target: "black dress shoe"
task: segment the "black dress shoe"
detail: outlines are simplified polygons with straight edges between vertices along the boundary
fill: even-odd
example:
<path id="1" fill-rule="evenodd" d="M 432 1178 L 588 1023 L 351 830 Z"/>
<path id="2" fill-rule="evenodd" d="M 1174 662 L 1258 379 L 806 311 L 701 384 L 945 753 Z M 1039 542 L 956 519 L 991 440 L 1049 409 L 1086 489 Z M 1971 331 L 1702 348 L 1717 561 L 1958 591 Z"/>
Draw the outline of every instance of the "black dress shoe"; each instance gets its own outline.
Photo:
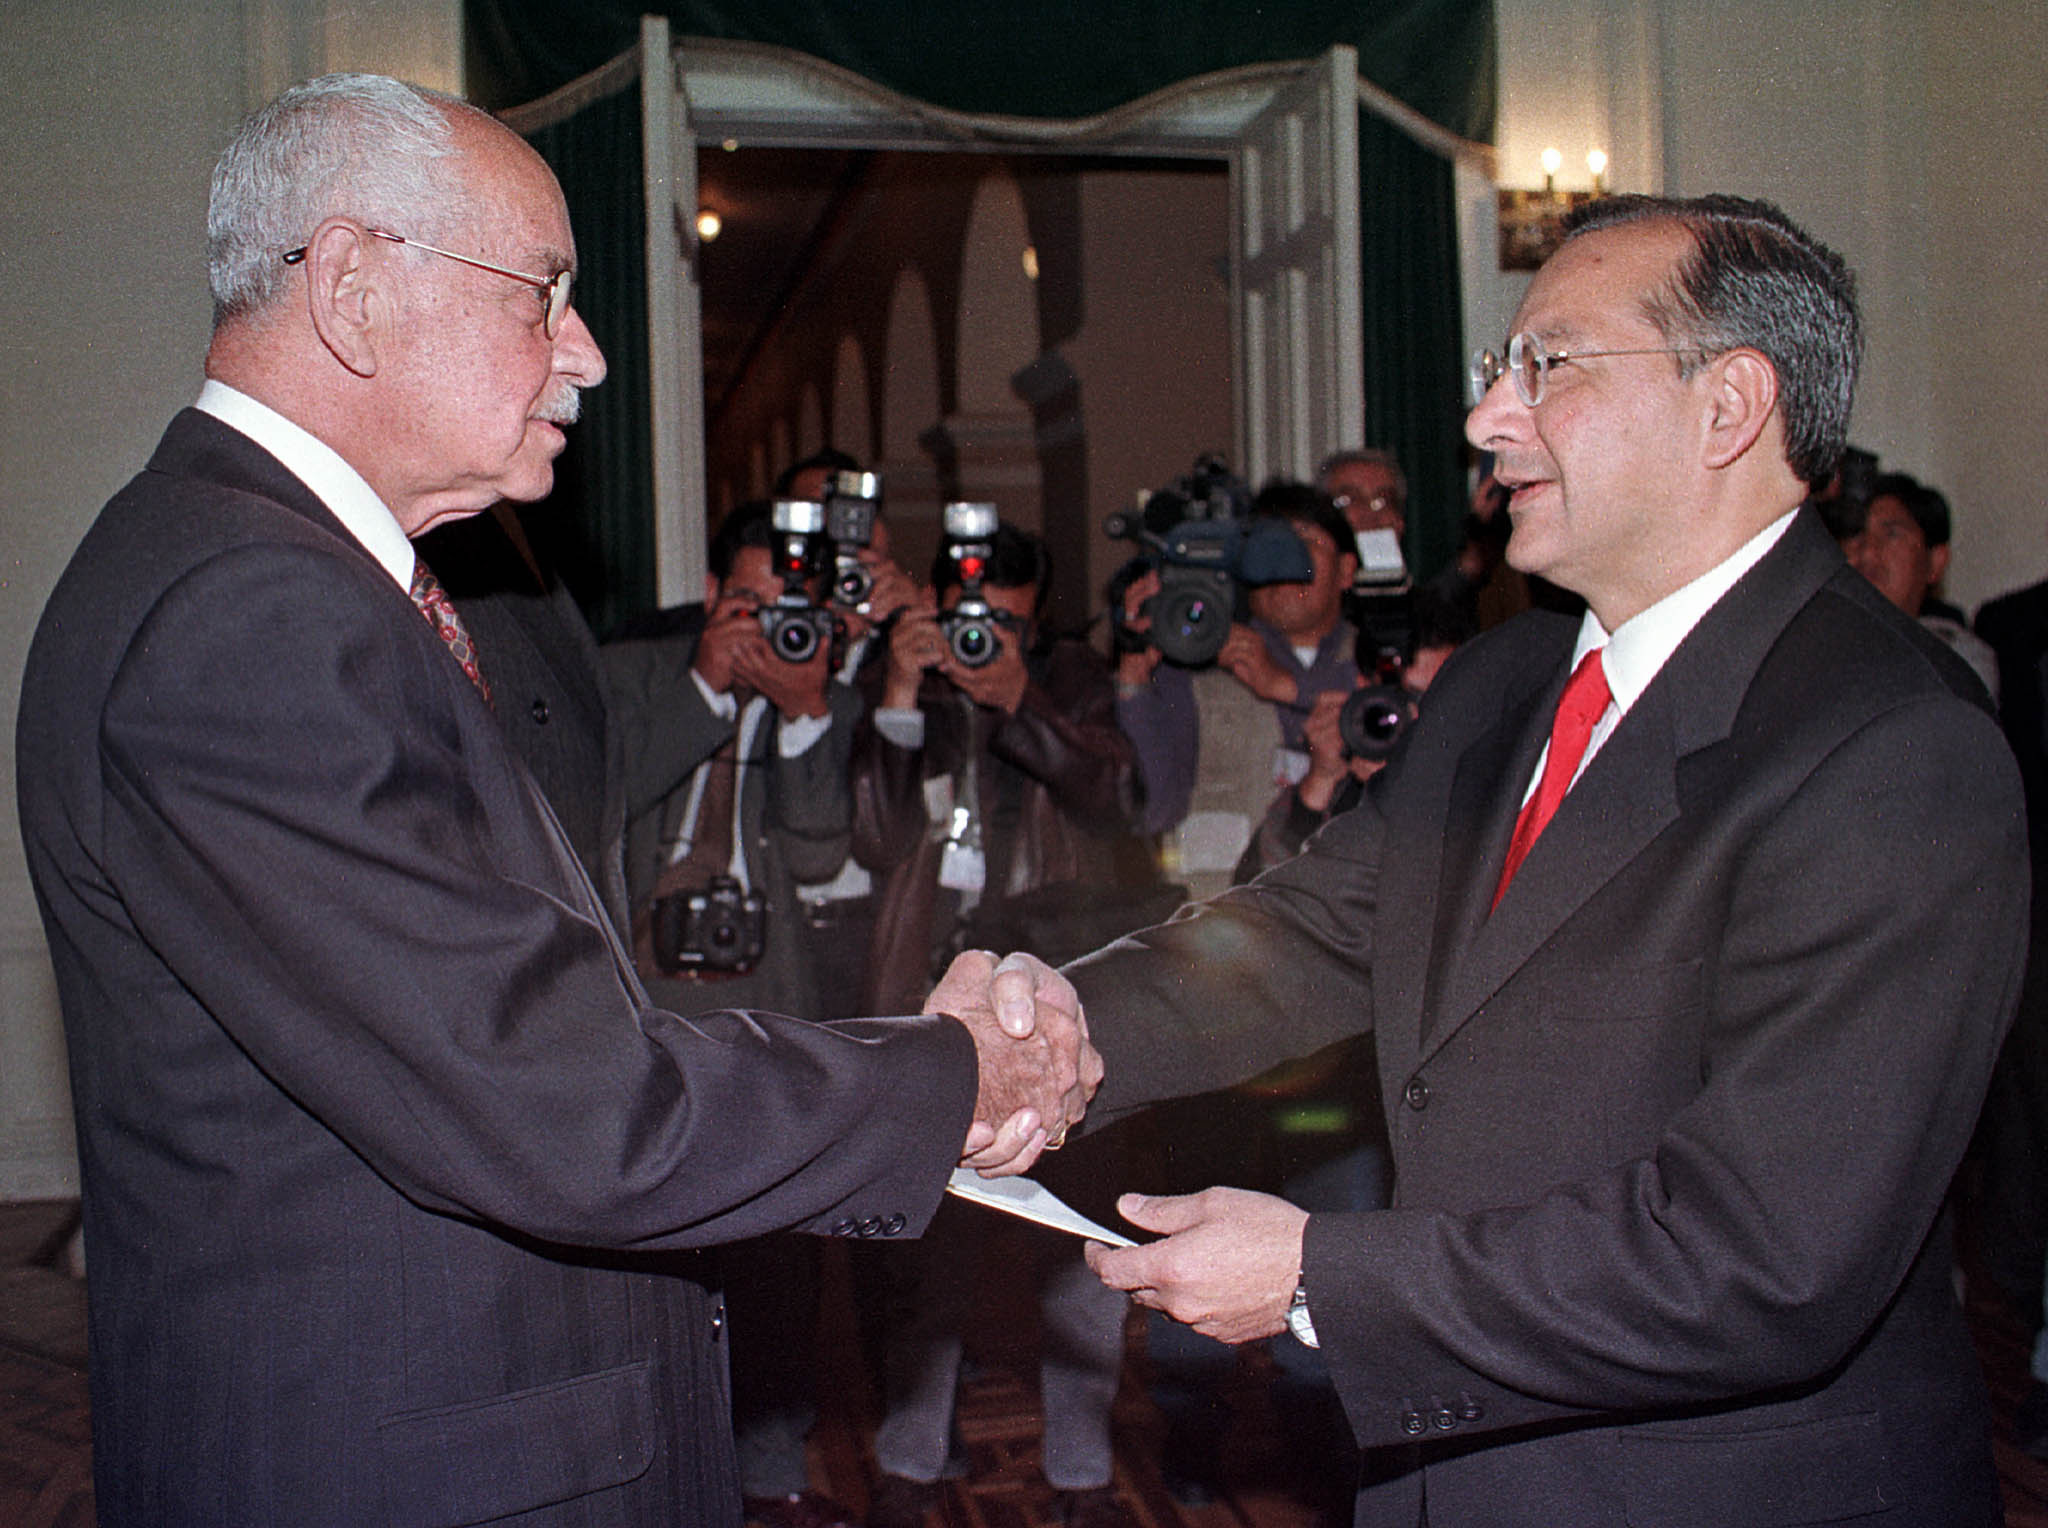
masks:
<path id="1" fill-rule="evenodd" d="M 941 1488 L 937 1482 L 923 1482 L 885 1473 L 877 1482 L 871 1494 L 866 1528 L 924 1528 L 929 1513 L 937 1506 Z"/>
<path id="2" fill-rule="evenodd" d="M 1137 1528 L 1136 1521 L 1119 1497 L 1115 1487 L 1111 1485 L 1087 1490 L 1061 1492 L 1059 1500 L 1062 1528 Z"/>

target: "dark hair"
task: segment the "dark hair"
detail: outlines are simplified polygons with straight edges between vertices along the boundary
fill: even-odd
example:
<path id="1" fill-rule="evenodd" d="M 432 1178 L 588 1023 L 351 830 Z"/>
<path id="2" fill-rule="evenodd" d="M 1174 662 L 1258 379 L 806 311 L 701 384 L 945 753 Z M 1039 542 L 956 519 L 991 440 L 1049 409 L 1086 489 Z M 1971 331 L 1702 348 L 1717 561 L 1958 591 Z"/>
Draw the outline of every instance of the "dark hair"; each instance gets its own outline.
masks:
<path id="1" fill-rule="evenodd" d="M 1478 634 L 1474 617 L 1457 602 L 1424 585 L 1413 591 L 1410 608 L 1415 649 L 1427 647 L 1457 647 Z"/>
<path id="2" fill-rule="evenodd" d="M 1878 475 L 1870 486 L 1868 504 L 1874 504 L 1877 499 L 1887 496 L 1899 500 L 1919 528 L 1929 549 L 1946 545 L 1951 537 L 1951 517 L 1948 503 L 1940 492 L 1920 482 L 1909 474 L 1893 472 Z"/>
<path id="3" fill-rule="evenodd" d="M 1645 302 L 1646 317 L 1670 343 L 1699 351 L 1685 360 L 1681 375 L 1690 375 L 1703 360 L 1740 348 L 1754 349 L 1768 358 L 1777 374 L 1788 465 L 1801 480 L 1813 486 L 1829 479 L 1844 449 L 1863 344 L 1853 275 L 1841 257 L 1794 224 L 1775 205 L 1721 194 L 1684 199 L 1626 194 L 1592 201 L 1567 218 L 1567 239 L 1628 223 L 1675 222 L 1693 238 L 1693 253 L 1681 262 L 1669 283 Z"/>
<path id="4" fill-rule="evenodd" d="M 707 549 L 707 570 L 722 583 L 729 578 L 740 549 L 747 547 L 758 547 L 772 551 L 774 544 L 771 501 L 766 500 L 749 500 L 737 505 L 723 517 L 712 536 Z"/>
<path id="5" fill-rule="evenodd" d="M 983 583 L 998 588 L 1035 588 L 1036 594 L 1035 609 L 1042 607 L 1050 594 L 1052 570 L 1051 555 L 1043 538 L 1000 520 L 990 543 L 991 550 L 985 566 Z M 935 596 L 942 596 L 950 588 L 961 583 L 958 565 L 942 542 L 931 566 L 931 582 Z"/>
<path id="6" fill-rule="evenodd" d="M 810 470 L 822 469 L 829 473 L 860 471 L 860 463 L 847 453 L 828 447 L 811 454 L 785 469 L 775 480 L 772 492 L 778 497 L 786 497 L 798 476 Z"/>
<path id="7" fill-rule="evenodd" d="M 1316 487 L 1293 480 L 1273 479 L 1264 485 L 1253 499 L 1249 512 L 1252 517 L 1271 517 L 1319 527 L 1329 535 L 1338 555 L 1356 555 L 1356 542 L 1351 526 L 1329 496 Z"/>

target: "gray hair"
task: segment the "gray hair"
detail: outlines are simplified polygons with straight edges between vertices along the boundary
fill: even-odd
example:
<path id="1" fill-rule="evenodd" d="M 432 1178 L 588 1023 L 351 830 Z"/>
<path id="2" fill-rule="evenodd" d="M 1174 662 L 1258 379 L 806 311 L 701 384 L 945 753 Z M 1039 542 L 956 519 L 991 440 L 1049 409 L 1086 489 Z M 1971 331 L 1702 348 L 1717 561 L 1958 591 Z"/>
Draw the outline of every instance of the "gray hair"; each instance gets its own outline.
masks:
<path id="1" fill-rule="evenodd" d="M 446 110 L 475 110 L 454 98 L 381 75 L 329 74 L 294 86 L 246 119 L 214 168 L 208 211 L 208 276 L 216 327 L 233 318 L 256 314 L 279 298 L 289 277 L 283 254 L 304 245 L 322 220 L 339 215 L 429 240 L 459 190 L 448 167 L 458 153 Z"/>
<path id="2" fill-rule="evenodd" d="M 1320 484 L 1327 482 L 1329 475 L 1342 467 L 1352 465 L 1377 466 L 1386 470 L 1393 484 L 1396 497 L 1405 507 L 1408 491 L 1406 475 L 1394 453 L 1383 448 L 1363 447 L 1341 449 L 1326 457 L 1318 468 L 1316 481 Z"/>

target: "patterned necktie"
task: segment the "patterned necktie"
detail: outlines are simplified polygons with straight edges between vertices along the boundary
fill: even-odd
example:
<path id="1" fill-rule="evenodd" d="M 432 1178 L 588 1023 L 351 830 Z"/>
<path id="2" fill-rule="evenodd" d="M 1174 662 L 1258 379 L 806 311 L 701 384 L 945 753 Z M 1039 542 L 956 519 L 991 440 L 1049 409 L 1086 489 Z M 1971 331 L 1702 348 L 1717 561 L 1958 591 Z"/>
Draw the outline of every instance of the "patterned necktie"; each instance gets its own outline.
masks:
<path id="1" fill-rule="evenodd" d="M 476 648 L 448 594 L 424 562 L 416 559 L 410 592 L 412 599 L 447 646 L 449 651 L 488 704 L 492 704 L 490 688 L 481 671 Z"/>
<path id="2" fill-rule="evenodd" d="M 1492 906 L 1496 907 L 1523 860 L 1556 811 L 1580 767 L 1594 728 L 1612 700 L 1601 660 L 1602 649 L 1595 649 L 1585 656 L 1567 681 L 1554 718 L 1545 768 L 1535 791 L 1521 807 Z"/>

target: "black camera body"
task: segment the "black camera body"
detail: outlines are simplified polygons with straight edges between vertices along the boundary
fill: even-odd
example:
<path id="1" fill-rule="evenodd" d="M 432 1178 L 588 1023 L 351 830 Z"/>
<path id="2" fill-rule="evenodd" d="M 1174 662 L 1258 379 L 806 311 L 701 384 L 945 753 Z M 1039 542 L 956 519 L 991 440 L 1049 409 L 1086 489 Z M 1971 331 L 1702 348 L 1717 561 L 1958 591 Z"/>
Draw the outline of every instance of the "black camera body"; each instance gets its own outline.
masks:
<path id="1" fill-rule="evenodd" d="M 1414 597 L 1404 577 L 1399 586 L 1351 594 L 1346 611 L 1357 627 L 1355 658 L 1360 671 L 1372 682 L 1352 692 L 1339 712 L 1338 732 L 1347 753 L 1353 758 L 1376 761 L 1388 758 L 1418 715 L 1418 700 L 1402 681 L 1415 649 Z"/>
<path id="2" fill-rule="evenodd" d="M 881 479 L 878 473 L 839 471 L 827 479 L 824 491 L 825 533 L 832 546 L 834 563 L 831 584 L 831 603 L 864 614 L 873 590 L 872 571 L 858 559 L 858 552 L 871 544 L 881 493 Z"/>
<path id="3" fill-rule="evenodd" d="M 1135 542 L 1159 573 L 1161 590 L 1142 607 L 1150 623 L 1149 640 L 1169 662 L 1192 668 L 1213 663 L 1221 651 L 1236 615 L 1242 586 L 1312 579 L 1314 564 L 1299 537 L 1283 519 L 1246 519 L 1250 494 L 1215 455 L 1203 455 L 1190 473 L 1145 497 L 1139 512 L 1111 515 L 1104 527 L 1110 537 Z M 1112 617 L 1121 624 L 1120 609 Z"/>
<path id="4" fill-rule="evenodd" d="M 954 660 L 965 668 L 980 668 L 994 661 L 1001 651 L 998 630 L 1002 620 L 983 594 L 984 580 L 998 521 L 997 507 L 992 503 L 956 502 L 944 506 L 945 550 L 959 568 L 961 593 L 952 608 L 940 613 L 937 622 Z"/>
<path id="5" fill-rule="evenodd" d="M 752 970 L 765 950 L 767 906 L 760 892 L 744 890 L 733 876 L 714 876 L 704 891 L 671 894 L 656 901 L 652 917 L 652 948 L 658 966 L 667 973 L 702 970 L 742 973 Z"/>
<path id="6" fill-rule="evenodd" d="M 828 646 L 837 630 L 834 614 L 813 602 L 806 588 L 819 569 L 827 521 L 825 505 L 814 500 L 775 500 L 770 519 L 774 534 L 770 552 L 772 564 L 783 585 L 783 592 L 757 614 L 774 656 L 792 665 L 810 662 L 822 646 Z"/>

